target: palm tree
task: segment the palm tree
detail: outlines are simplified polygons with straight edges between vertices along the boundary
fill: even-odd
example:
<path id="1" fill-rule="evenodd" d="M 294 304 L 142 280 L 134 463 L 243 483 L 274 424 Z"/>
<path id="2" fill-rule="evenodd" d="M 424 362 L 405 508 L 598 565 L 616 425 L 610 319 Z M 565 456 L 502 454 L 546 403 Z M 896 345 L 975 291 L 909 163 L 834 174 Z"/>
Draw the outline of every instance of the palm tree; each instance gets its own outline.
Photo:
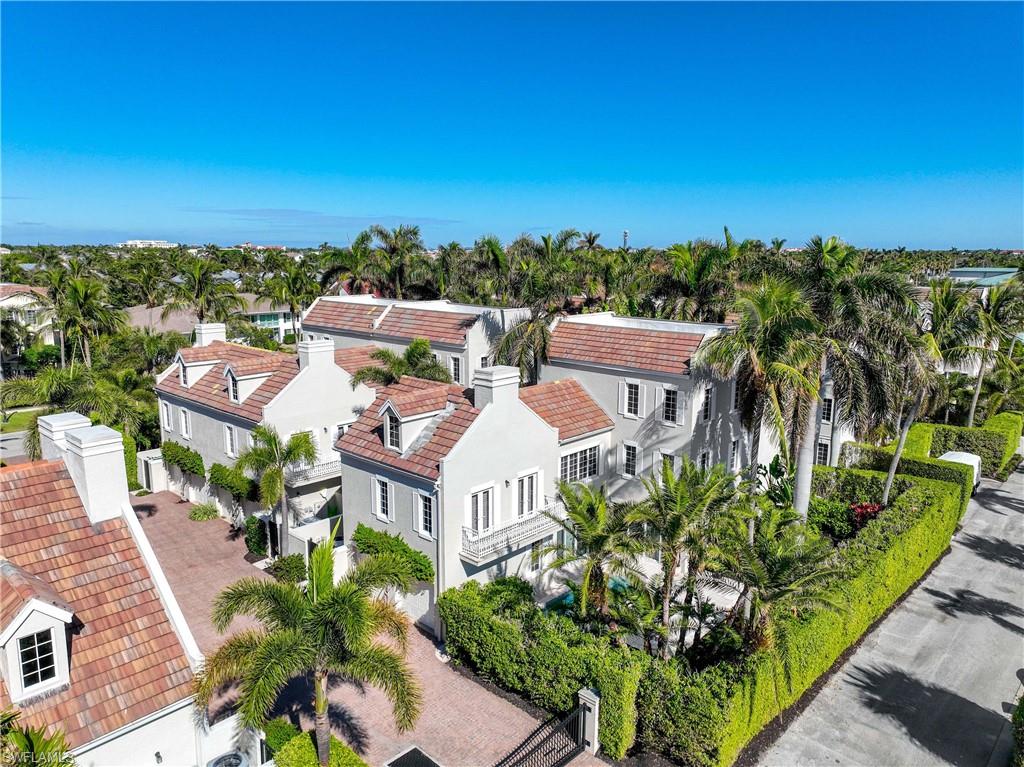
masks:
<path id="1" fill-rule="evenodd" d="M 309 265 L 305 260 L 295 261 L 289 259 L 284 265 L 282 270 L 265 282 L 260 294 L 278 306 L 287 306 L 291 315 L 292 335 L 298 340 L 298 316 L 305 307 L 320 295 L 319 285 L 312 275 Z"/>
<path id="2" fill-rule="evenodd" d="M 106 290 L 98 280 L 84 277 L 68 279 L 59 313 L 61 325 L 70 338 L 77 340 L 87 367 L 92 367 L 91 342 L 101 334 L 114 332 L 125 324 L 124 312 L 115 308 L 108 302 Z"/>
<path id="3" fill-rule="evenodd" d="M 651 655 L 655 655 L 654 646 L 667 644 L 667 626 L 661 618 L 661 608 L 657 594 L 661 589 L 660 584 L 649 583 L 631 584 L 611 592 L 609 604 L 609 619 L 616 628 L 613 637 L 620 642 L 631 636 L 639 636 L 643 641 L 645 651 Z"/>
<path id="4" fill-rule="evenodd" d="M 528 316 L 513 325 L 497 339 L 492 350 L 496 364 L 507 365 L 519 368 L 521 380 L 534 384 L 538 382 L 543 363 L 547 361 L 551 338 L 551 314 L 541 305 L 535 304 L 530 307 Z"/>
<path id="5" fill-rule="evenodd" d="M 166 262 L 157 258 L 147 258 L 134 263 L 129 279 L 143 297 L 143 303 L 148 309 L 148 322 L 151 329 L 153 326 L 153 310 L 162 304 L 167 294 L 167 286 L 166 277 L 167 269 Z"/>
<path id="6" fill-rule="evenodd" d="M 986 294 L 977 301 L 976 308 L 978 327 L 978 334 L 976 345 L 978 368 L 977 378 L 968 416 L 967 427 L 973 426 L 977 406 L 983 382 L 990 359 L 994 358 L 1004 365 L 1008 364 L 1013 367 L 1012 361 L 1001 349 L 1003 342 L 1011 342 L 1016 335 L 1024 330 L 1024 284 L 1017 278 L 1009 282 L 989 288 Z"/>
<path id="7" fill-rule="evenodd" d="M 659 292 L 664 295 L 669 307 L 668 313 L 673 319 L 704 321 L 720 321 L 724 314 L 724 309 L 731 283 L 727 271 L 729 251 L 705 240 L 672 245 L 663 253 L 668 265 L 668 271 L 662 278 Z"/>
<path id="8" fill-rule="evenodd" d="M 236 467 L 242 471 L 251 473 L 258 477 L 261 503 L 270 508 L 279 505 L 281 522 L 278 548 L 281 554 L 287 554 L 290 514 L 286 490 L 286 477 L 290 471 L 302 466 L 312 464 L 316 461 L 317 451 L 310 432 L 297 432 L 284 441 L 274 427 L 261 425 L 252 430 L 252 446 L 236 459 Z"/>
<path id="9" fill-rule="evenodd" d="M 230 315 L 245 308 L 244 300 L 239 296 L 233 284 L 219 276 L 220 267 L 210 259 L 190 258 L 181 265 L 178 276 L 181 280 L 171 284 L 170 300 L 165 306 L 161 314 L 162 319 L 169 317 L 172 313 L 182 311 L 193 311 L 200 323 L 210 320 L 221 322 L 226 321 Z"/>
<path id="10" fill-rule="evenodd" d="M 432 351 L 428 340 L 423 338 L 415 338 L 401 355 L 387 349 L 377 349 L 369 356 L 381 364 L 361 368 L 352 376 L 352 386 L 354 390 L 359 384 L 373 384 L 388 386 L 398 382 L 404 375 L 451 384 L 451 376 L 443 364 L 437 360 Z"/>
<path id="11" fill-rule="evenodd" d="M 419 226 L 402 225 L 390 230 L 380 225 L 373 225 L 368 230 L 377 243 L 377 256 L 380 268 L 395 298 L 403 299 L 403 291 L 408 285 L 423 269 L 422 255 L 425 249 L 420 235 Z"/>
<path id="12" fill-rule="evenodd" d="M 684 455 L 677 475 L 667 461 L 650 477 L 642 478 L 648 496 L 630 513 L 632 521 L 646 526 L 653 547 L 660 551 L 662 570 L 661 593 L 661 619 L 666 632 L 660 643 L 663 658 L 667 660 L 670 656 L 668 637 L 676 578 L 681 560 L 686 557 L 684 610 L 680 646 L 683 644 L 696 591 L 697 576 L 706 561 L 712 530 L 716 525 L 718 516 L 734 498 L 736 491 L 732 476 L 721 464 L 704 470 Z"/>
<path id="13" fill-rule="evenodd" d="M 543 511 L 568 535 L 568 539 L 543 547 L 539 555 L 544 558 L 550 554 L 554 557 L 545 569 L 551 571 L 580 564 L 580 616 L 587 616 L 590 604 L 606 620 L 609 614 L 609 600 L 613 577 L 637 580 L 637 558 L 645 547 L 625 506 L 610 503 L 603 487 L 596 490 L 586 485 L 561 482 L 559 486 L 559 498 L 564 508 L 564 517 L 556 510 Z"/>
<path id="14" fill-rule="evenodd" d="M 458 282 L 462 267 L 466 257 L 466 252 L 460 243 L 453 241 L 445 245 L 440 245 L 437 250 L 437 255 L 431 262 L 432 279 L 440 297 L 445 298 L 452 292 Z"/>
<path id="15" fill-rule="evenodd" d="M 369 231 L 362 231 L 353 241 L 349 247 L 339 250 L 327 250 L 322 259 L 323 272 L 320 281 L 321 288 L 325 289 L 348 280 L 352 294 L 360 294 L 373 285 L 380 275 L 374 261 L 373 236 Z"/>
<path id="16" fill-rule="evenodd" d="M 76 763 L 71 754 L 71 749 L 62 730 L 55 730 L 48 734 L 45 727 L 33 727 L 19 724 L 20 712 L 15 709 L 0 710 L 0 762 L 6 765 L 24 764 L 29 765 L 44 764 L 56 767 L 73 767 Z"/>
<path id="17" fill-rule="evenodd" d="M 407 592 L 413 579 L 407 562 L 390 554 L 365 558 L 334 584 L 333 535 L 318 543 L 308 561 L 306 586 L 247 577 L 224 589 L 215 600 L 212 617 L 215 627 L 223 633 L 237 615 L 249 615 L 262 626 L 235 634 L 210 656 L 195 680 L 196 703 L 204 710 L 217 689 L 230 682 L 239 682 L 238 714 L 244 727 L 262 728 L 284 685 L 294 677 L 313 677 L 315 732 L 319 765 L 328 766 L 331 734 L 328 713 L 331 674 L 353 682 L 372 685 L 382 690 L 392 703 L 394 719 L 400 731 L 411 730 L 419 715 L 423 695 L 405 660 L 409 626 L 408 618 L 382 595 L 388 588 Z M 382 633 L 394 639 L 399 651 L 377 640 Z"/>

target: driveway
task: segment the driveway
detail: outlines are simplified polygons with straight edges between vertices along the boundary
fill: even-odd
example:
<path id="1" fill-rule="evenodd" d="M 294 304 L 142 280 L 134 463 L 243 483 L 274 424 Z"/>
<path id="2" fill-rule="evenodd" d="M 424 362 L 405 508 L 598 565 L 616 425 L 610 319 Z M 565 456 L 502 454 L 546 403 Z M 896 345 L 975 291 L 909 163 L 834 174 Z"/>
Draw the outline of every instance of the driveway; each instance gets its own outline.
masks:
<path id="1" fill-rule="evenodd" d="M 1004 485 L 985 479 L 953 540 L 951 551 L 913 592 L 866 639 L 841 670 L 826 683 L 817 696 L 758 762 L 763 765 L 790 767 L 801 765 L 978 765 L 1007 765 L 1010 757 L 1009 707 L 1019 694 L 1024 676 L 1024 470 L 1018 470 Z"/>

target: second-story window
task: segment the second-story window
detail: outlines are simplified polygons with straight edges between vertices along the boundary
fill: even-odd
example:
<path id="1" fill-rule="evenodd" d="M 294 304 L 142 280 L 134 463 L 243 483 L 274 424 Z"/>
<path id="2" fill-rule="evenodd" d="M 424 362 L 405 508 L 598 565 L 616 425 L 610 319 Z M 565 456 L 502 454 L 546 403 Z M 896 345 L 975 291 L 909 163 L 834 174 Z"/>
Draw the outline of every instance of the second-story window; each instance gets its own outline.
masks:
<path id="1" fill-rule="evenodd" d="M 166 402 L 161 402 L 161 417 L 162 425 L 166 430 L 170 430 L 173 428 L 170 404 Z"/>
<path id="2" fill-rule="evenodd" d="M 450 358 L 451 368 L 451 374 L 452 378 L 455 383 L 462 383 L 462 376 L 461 365 L 462 361 L 460 357 L 453 356 Z"/>
<path id="3" fill-rule="evenodd" d="M 489 531 L 491 526 L 492 490 L 493 489 L 489 488 L 471 495 L 471 528 L 474 533 L 481 533 Z"/>
<path id="4" fill-rule="evenodd" d="M 705 450 L 700 453 L 699 458 L 699 466 L 701 471 L 707 471 L 709 464 L 709 453 Z"/>
<path id="5" fill-rule="evenodd" d="M 485 355 L 480 358 L 480 368 L 486 368 L 490 366 L 489 358 Z"/>
<path id="6" fill-rule="evenodd" d="M 231 401 L 237 403 L 240 401 L 239 394 L 239 388 L 238 379 L 232 374 L 230 372 L 228 376 L 229 380 L 229 392 Z"/>
<path id="7" fill-rule="evenodd" d="M 662 417 L 665 422 L 676 423 L 678 415 L 678 390 L 665 388 L 664 393 L 664 398 L 662 412 Z"/>
<path id="8" fill-rule="evenodd" d="M 831 423 L 833 416 L 833 398 L 825 398 L 822 402 L 822 421 L 826 423 Z"/>
<path id="9" fill-rule="evenodd" d="M 180 432 L 184 438 L 189 439 L 191 435 L 190 422 L 190 413 L 183 408 L 180 411 Z"/>
<path id="10" fill-rule="evenodd" d="M 640 397 L 639 390 L 639 384 L 626 382 L 625 391 L 626 396 L 625 409 L 627 415 L 639 416 L 639 401 Z"/>
<path id="11" fill-rule="evenodd" d="M 816 448 L 815 463 L 819 465 L 829 465 L 829 443 L 825 442 L 818 442 Z"/>
<path id="12" fill-rule="evenodd" d="M 573 482 L 585 480 L 598 474 L 598 447 L 594 446 L 580 451 L 561 456 L 560 463 L 560 479 L 567 482 Z"/>
<path id="13" fill-rule="evenodd" d="M 711 386 L 705 387 L 702 408 L 702 421 L 706 422 L 710 420 L 712 415 L 714 390 Z"/>
<path id="14" fill-rule="evenodd" d="M 739 410 L 740 406 L 740 389 L 738 381 L 734 380 L 732 390 L 732 410 L 734 411 Z"/>
<path id="15" fill-rule="evenodd" d="M 391 509 L 391 502 L 390 485 L 385 479 L 376 479 L 377 487 L 377 501 L 378 503 L 377 516 L 381 519 L 386 521 L 390 519 Z"/>
<path id="16" fill-rule="evenodd" d="M 187 368 L 183 362 L 179 366 L 179 370 L 180 382 L 183 386 L 188 387 L 189 383 L 188 378 L 188 373 Z"/>
<path id="17" fill-rule="evenodd" d="M 522 517 L 534 511 L 536 507 L 536 497 L 537 477 L 536 473 L 518 478 L 518 516 Z"/>
<path id="18" fill-rule="evenodd" d="M 224 428 L 225 446 L 225 451 L 227 456 L 232 457 L 236 457 L 236 436 L 234 427 L 226 424 Z"/>
<path id="19" fill-rule="evenodd" d="M 420 531 L 428 536 L 433 536 L 433 497 L 425 495 L 419 495 Z"/>
<path id="20" fill-rule="evenodd" d="M 26 689 L 40 684 L 56 677 L 56 666 L 52 630 L 47 629 L 19 639 L 19 654 L 21 667 L 23 687 Z"/>
<path id="21" fill-rule="evenodd" d="M 392 449 L 400 450 L 401 441 L 400 440 L 400 423 L 398 418 L 391 412 L 386 413 L 386 430 L 387 446 Z"/>
<path id="22" fill-rule="evenodd" d="M 638 449 L 636 445 L 626 443 L 623 447 L 623 474 L 627 476 L 636 476 L 638 469 Z"/>
<path id="23" fill-rule="evenodd" d="M 730 452 L 730 470 L 737 473 L 740 467 L 739 464 L 739 440 L 734 439 L 731 443 Z"/>

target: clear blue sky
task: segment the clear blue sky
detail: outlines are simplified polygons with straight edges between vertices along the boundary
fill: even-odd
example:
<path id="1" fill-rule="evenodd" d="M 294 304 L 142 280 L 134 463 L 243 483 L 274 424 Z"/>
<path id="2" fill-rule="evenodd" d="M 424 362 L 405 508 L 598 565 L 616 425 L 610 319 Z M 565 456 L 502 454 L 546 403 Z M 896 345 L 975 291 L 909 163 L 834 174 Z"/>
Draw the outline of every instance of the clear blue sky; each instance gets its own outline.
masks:
<path id="1" fill-rule="evenodd" d="M 797 244 L 814 234 L 838 234 L 858 245 L 925 247 L 1023 247 L 1024 237 L 1024 4 L 1010 4 L 494 4 L 30 4 L 2 3 L 2 239 L 7 242 L 108 242 L 128 238 L 160 238 L 186 242 L 345 243 L 368 223 L 418 223 L 428 244 L 494 233 L 504 238 L 570 226 L 598 231 L 609 245 L 631 230 L 631 244 L 662 245 L 699 236 L 719 236 L 725 223 L 740 237 L 784 237 Z"/>

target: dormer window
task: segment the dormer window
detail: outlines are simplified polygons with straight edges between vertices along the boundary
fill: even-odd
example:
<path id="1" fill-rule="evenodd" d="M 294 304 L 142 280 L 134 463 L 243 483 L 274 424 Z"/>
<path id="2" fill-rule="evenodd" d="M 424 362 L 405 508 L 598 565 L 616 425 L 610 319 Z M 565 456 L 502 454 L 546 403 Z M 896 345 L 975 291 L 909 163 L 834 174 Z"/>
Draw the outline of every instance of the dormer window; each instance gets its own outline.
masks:
<path id="1" fill-rule="evenodd" d="M 57 674 L 52 629 L 47 629 L 19 638 L 18 642 L 23 686 L 24 691 L 28 691 L 33 687 L 44 683 L 55 678 Z"/>
<path id="2" fill-rule="evenodd" d="M 389 411 L 385 416 L 385 426 L 387 447 L 392 449 L 401 450 L 400 423 L 398 418 L 394 413 Z"/>
<path id="3" fill-rule="evenodd" d="M 238 380 L 233 373 L 228 373 L 229 385 L 229 393 L 231 401 L 237 403 L 240 401 L 239 394 L 239 387 Z"/>
<path id="4" fill-rule="evenodd" d="M 180 382 L 183 386 L 188 387 L 188 373 L 186 365 L 183 363 L 179 363 L 179 372 Z"/>

